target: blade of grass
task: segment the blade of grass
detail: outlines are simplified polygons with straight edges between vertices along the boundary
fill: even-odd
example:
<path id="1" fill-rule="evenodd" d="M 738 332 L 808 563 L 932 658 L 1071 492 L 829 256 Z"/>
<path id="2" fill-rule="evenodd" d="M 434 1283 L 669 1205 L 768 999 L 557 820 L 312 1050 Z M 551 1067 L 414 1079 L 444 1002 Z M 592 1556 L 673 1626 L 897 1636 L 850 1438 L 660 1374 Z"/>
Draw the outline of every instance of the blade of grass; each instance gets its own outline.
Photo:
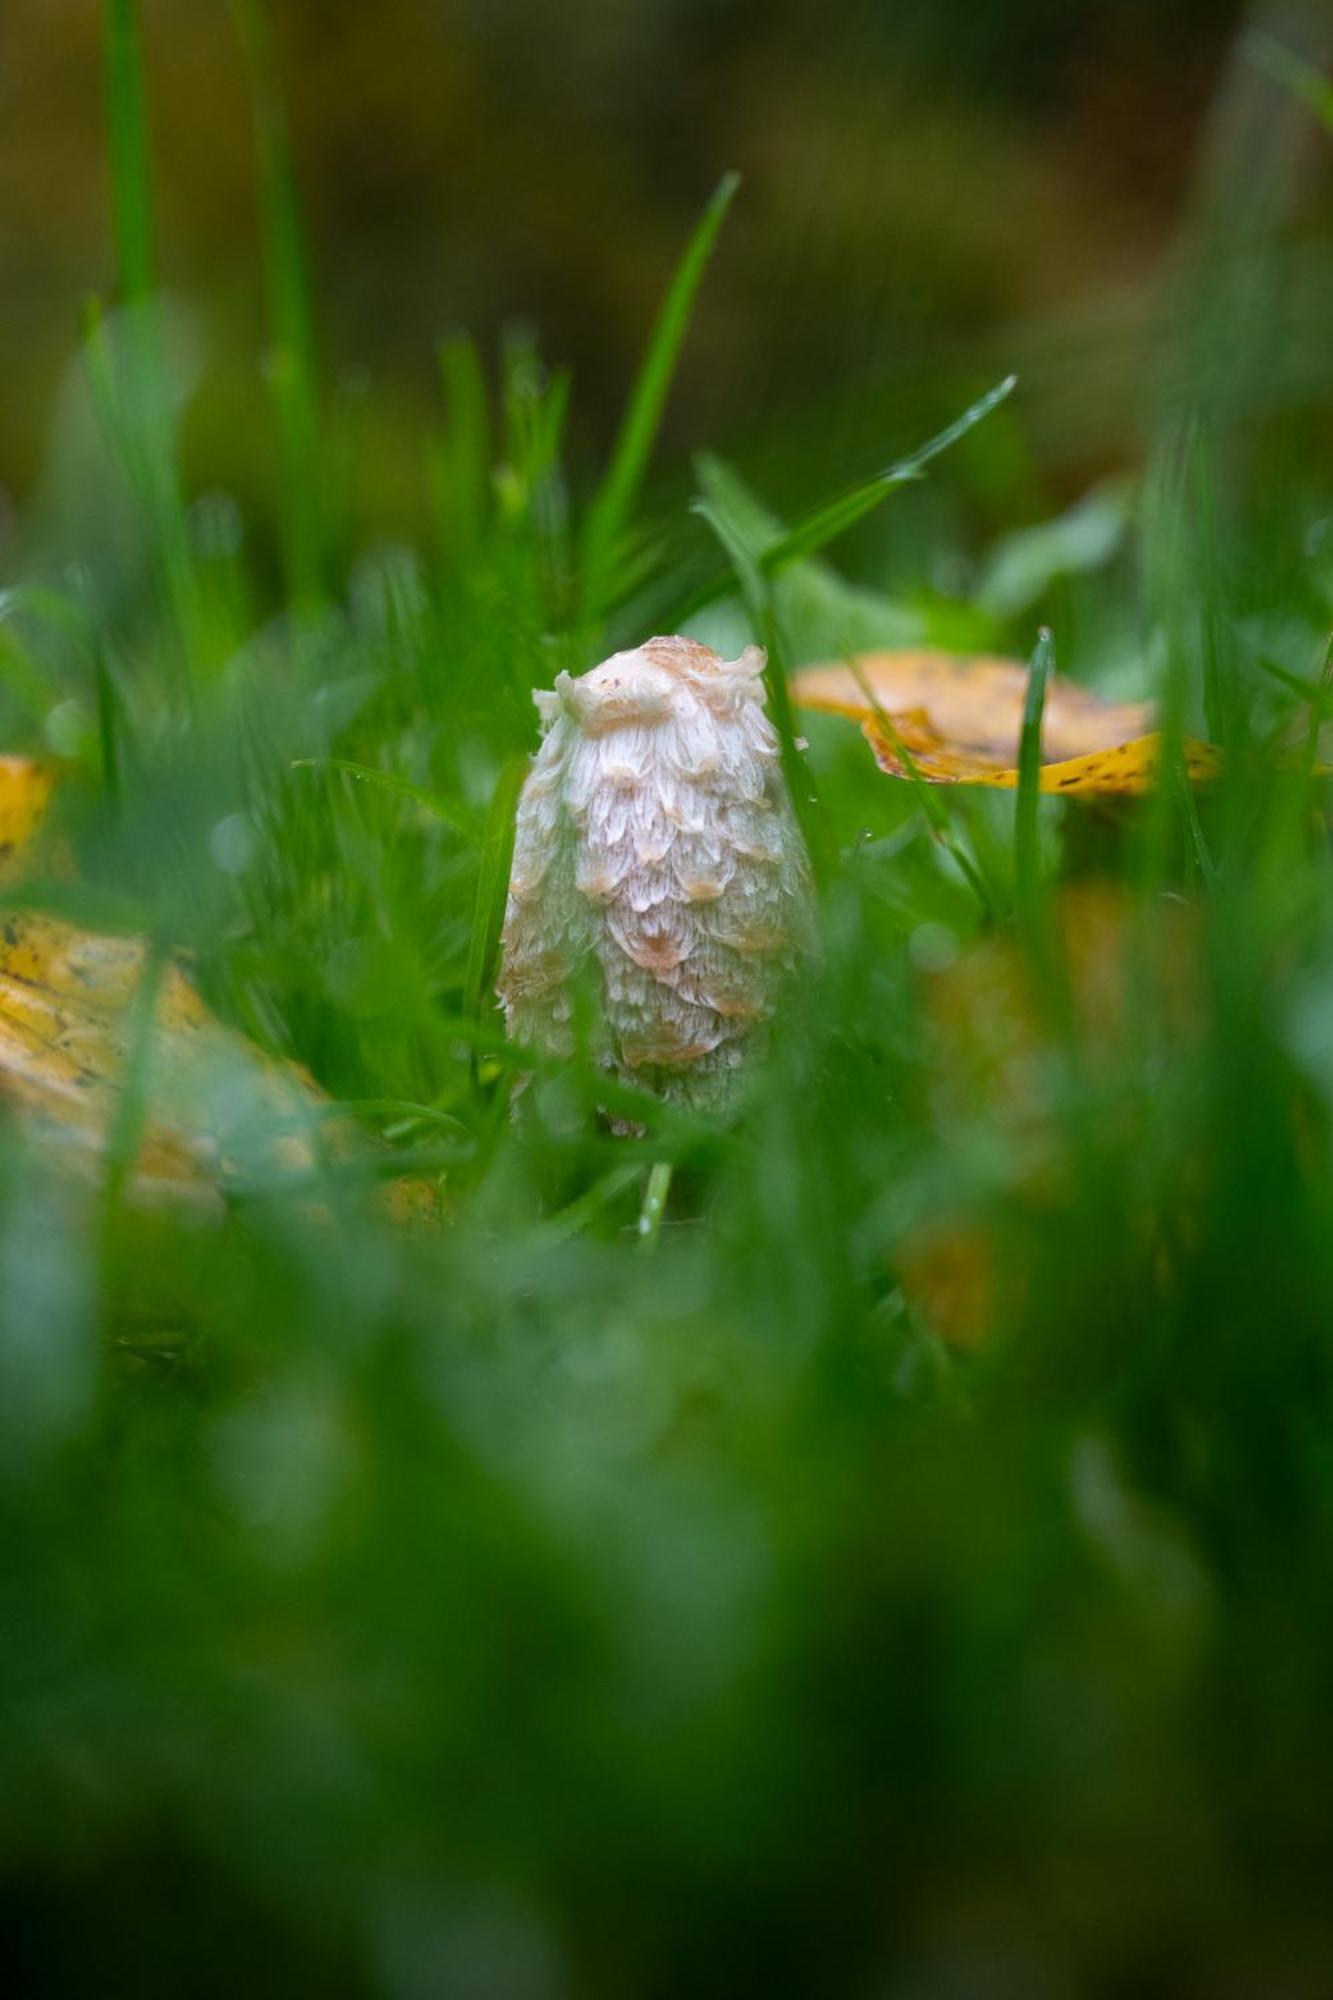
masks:
<path id="1" fill-rule="evenodd" d="M 418 806 L 440 819 L 466 838 L 475 838 L 478 830 L 474 822 L 464 813 L 446 804 L 435 794 L 393 773 L 342 758 L 304 758 L 292 760 L 291 768 L 340 772 Z"/>
<path id="2" fill-rule="evenodd" d="M 1040 799 L 1041 731 L 1046 695 L 1054 660 L 1053 639 L 1049 629 L 1042 628 L 1029 667 L 1019 745 L 1018 779 L 1014 821 L 1014 866 L 1016 903 L 1023 923 L 1035 930 L 1040 910 L 1041 894 L 1038 811 Z"/>
<path id="3" fill-rule="evenodd" d="M 319 1116 L 326 1122 L 334 1122 L 345 1117 L 389 1119 L 404 1127 L 420 1123 L 434 1124 L 470 1140 L 475 1136 L 464 1121 L 437 1107 L 406 1100 L 385 1099 L 341 1099 L 321 1109 Z"/>
<path id="4" fill-rule="evenodd" d="M 322 516 L 318 385 L 308 276 L 286 114 L 266 0 L 233 0 L 233 13 L 249 66 L 271 345 L 267 366 L 278 422 L 283 501 L 282 521 L 284 567 L 290 603 L 298 612 L 317 610 L 324 593 L 324 524 Z"/>
<path id="5" fill-rule="evenodd" d="M 755 634 L 765 649 L 767 660 L 765 675 L 771 714 L 778 735 L 784 775 L 815 875 L 819 881 L 828 881 L 836 857 L 827 822 L 812 775 L 798 748 L 787 680 L 785 647 L 769 584 L 732 515 L 712 500 L 699 497 L 691 509 L 707 523 L 731 559 Z"/>
<path id="6" fill-rule="evenodd" d="M 1017 378 L 1011 375 L 970 406 L 960 417 L 908 457 L 839 495 L 820 503 L 755 554 L 756 565 L 767 578 L 774 578 L 788 567 L 815 554 L 878 506 L 890 493 L 921 478 L 928 464 L 956 443 L 1004 401 L 1016 386 Z M 673 609 L 673 630 L 728 593 L 733 581 L 725 572 L 704 585 Z"/>
<path id="7" fill-rule="evenodd" d="M 118 794 L 120 773 L 121 706 L 104 637 L 82 609 L 51 589 L 20 586 L 0 592 L 0 677 L 32 718 L 43 722 L 59 697 L 56 677 L 45 678 L 7 622 L 16 614 L 25 615 L 51 632 L 91 667 L 95 691 L 104 789 L 111 798 Z"/>
<path id="8" fill-rule="evenodd" d="M 567 1060 L 510 1040 L 502 1030 L 472 1015 L 437 1015 L 435 1024 L 441 1032 L 509 1072 L 573 1076 L 576 1085 L 590 1109 L 601 1109 L 645 1127 L 656 1149 L 670 1146 L 684 1153 L 705 1146 L 719 1152 L 742 1144 L 735 1134 L 722 1133 L 714 1118 L 675 1107 L 649 1091 L 619 1082 L 611 1072 L 590 1067 L 572 1071 Z M 6 905 L 5 890 L 0 886 L 0 908 Z M 616 1139 L 617 1149 L 630 1143 Z"/>
<path id="9" fill-rule="evenodd" d="M 43 725 L 52 710 L 56 697 L 52 685 L 34 664 L 25 648 L 14 633 L 0 626 L 0 679 L 31 722 Z"/>
<path id="10" fill-rule="evenodd" d="M 646 473 L 699 285 L 727 212 L 739 185 L 739 176 L 727 173 L 713 194 L 676 270 L 633 389 L 607 472 L 590 505 L 580 540 L 581 602 L 584 624 L 594 627 L 604 612 L 618 549 Z"/>
<path id="11" fill-rule="evenodd" d="M 431 1178 L 470 1164 L 476 1155 L 474 1146 L 442 1147 L 395 1150 L 346 1161 L 319 1159 L 313 1171 L 278 1167 L 263 1174 L 229 1180 L 225 1186 L 228 1202 L 237 1206 L 281 1200 L 333 1199 L 411 1177 Z"/>
<path id="12" fill-rule="evenodd" d="M 119 798 L 121 777 L 119 739 L 119 702 L 105 648 L 99 643 L 94 654 L 94 670 L 99 741 L 103 787 L 108 799 L 114 802 Z"/>
<path id="13" fill-rule="evenodd" d="M 1333 83 L 1317 68 L 1273 38 L 1256 29 L 1245 38 L 1244 53 L 1255 66 L 1286 87 L 1312 111 L 1333 135 Z"/>
<path id="14" fill-rule="evenodd" d="M 965 410 L 961 416 L 908 457 L 811 511 L 787 531 L 774 548 L 764 551 L 760 564 L 771 574 L 816 552 L 861 519 L 894 490 L 922 478 L 926 467 L 970 432 L 1011 394 L 1018 378 L 1010 375 Z"/>
<path id="15" fill-rule="evenodd" d="M 54 635 L 61 646 L 70 648 L 81 660 L 96 660 L 98 642 L 93 627 L 81 609 L 54 590 L 22 585 L 0 590 L 0 677 L 31 719 L 43 723 L 62 694 L 61 677 L 32 652 L 22 633 L 14 629 L 15 621 L 25 618 Z"/>
<path id="16" fill-rule="evenodd" d="M 656 1247 L 669 1195 L 674 1169 L 670 1162 L 657 1162 L 650 1168 L 637 1227 L 640 1247 L 649 1253 Z"/>
<path id="17" fill-rule="evenodd" d="M 1313 789 L 1319 757 L 1319 738 L 1321 726 L 1333 696 L 1333 639 L 1326 648 L 1319 685 L 1310 692 L 1310 709 L 1302 753 L 1302 788 L 1304 796 L 1308 799 Z"/>
<path id="18" fill-rule="evenodd" d="M 581 1233 L 596 1216 L 639 1178 L 642 1170 L 637 1161 L 630 1164 L 618 1166 L 596 1180 L 590 1188 L 564 1208 L 542 1222 L 533 1233 L 538 1243 L 558 1243 Z"/>
<path id="19" fill-rule="evenodd" d="M 143 1140 L 150 1100 L 150 1076 L 157 1005 L 170 959 L 169 945 L 159 931 L 151 934 L 141 974 L 130 1009 L 125 1069 L 106 1145 L 106 1174 L 104 1186 L 104 1211 L 107 1227 L 111 1227 Z"/>
<path id="20" fill-rule="evenodd" d="M 95 412 L 109 447 L 125 473 L 141 515 L 150 549 L 160 570 L 164 598 L 180 648 L 183 693 L 189 702 L 202 652 L 202 627 L 199 598 L 175 459 L 175 445 L 165 389 L 151 327 L 152 303 L 144 301 L 121 329 L 123 343 L 118 366 L 101 301 L 87 300 L 81 319 L 84 362 Z"/>
<path id="21" fill-rule="evenodd" d="M 1327 681 L 1327 659 L 1319 681 L 1313 682 L 1287 670 L 1265 655 L 1255 655 L 1255 665 L 1304 705 L 1312 705 L 1316 716 L 1320 718 L 1333 700 L 1333 690 Z"/>
<path id="22" fill-rule="evenodd" d="M 1141 531 L 1146 599 L 1161 628 L 1162 659 L 1156 699 L 1160 748 L 1159 778 L 1149 795 L 1136 830 L 1137 854 L 1135 873 L 1149 903 L 1173 885 L 1173 852 L 1179 831 L 1181 786 L 1188 783 L 1185 760 L 1186 719 L 1191 707 L 1191 674 L 1197 594 L 1193 586 L 1191 478 L 1193 423 L 1186 419 L 1164 434 L 1145 479 Z"/>
<path id="23" fill-rule="evenodd" d="M 875 716 L 876 722 L 891 743 L 908 776 L 931 838 L 949 854 L 976 896 L 982 912 L 988 917 L 995 915 L 996 899 L 991 893 L 980 865 L 956 834 L 948 808 L 935 787 L 925 778 L 889 714 L 884 710 L 856 654 L 846 651 L 844 660 Z"/>
<path id="24" fill-rule="evenodd" d="M 114 238 L 120 294 L 127 306 L 150 300 L 155 286 L 154 226 L 151 171 L 138 18 L 135 0 L 106 0 L 104 16 L 106 103 Z"/>
<path id="25" fill-rule="evenodd" d="M 170 401 L 156 303 L 155 227 L 148 118 L 136 0 L 106 0 L 103 16 L 104 72 L 113 233 L 122 316 L 117 328 L 119 356 L 113 355 L 100 307 L 90 304 L 84 319 L 84 346 L 94 393 L 105 426 L 136 489 L 178 633 L 187 697 L 201 661 L 203 630 L 178 471 Z"/>
<path id="26" fill-rule="evenodd" d="M 491 805 L 482 842 L 477 886 L 464 985 L 464 1015 L 480 1024 L 488 985 L 495 960 L 507 892 L 517 800 L 527 769 L 527 758 L 512 758 L 502 770 Z"/>

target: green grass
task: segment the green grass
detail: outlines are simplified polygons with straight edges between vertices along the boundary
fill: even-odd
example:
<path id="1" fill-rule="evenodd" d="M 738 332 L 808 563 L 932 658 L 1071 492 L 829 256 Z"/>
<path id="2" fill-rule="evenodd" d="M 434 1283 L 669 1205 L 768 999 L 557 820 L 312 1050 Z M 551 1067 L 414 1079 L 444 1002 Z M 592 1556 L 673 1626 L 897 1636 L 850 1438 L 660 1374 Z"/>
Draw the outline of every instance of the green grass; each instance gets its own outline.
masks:
<path id="1" fill-rule="evenodd" d="M 421 457 L 438 516 L 429 546 L 350 552 L 319 395 L 290 167 L 262 14 L 250 5 L 277 408 L 255 367 L 253 422 L 275 423 L 276 562 L 182 492 L 156 303 L 145 109 L 130 5 L 108 9 L 118 300 L 88 320 L 88 363 L 123 510 L 104 548 L 35 550 L 0 602 L 0 706 L 5 748 L 60 750 L 64 864 L 13 895 L 189 951 L 217 1012 L 276 1056 L 298 1060 L 402 1161 L 439 1179 L 442 1227 L 396 1232 L 334 1153 L 312 1189 L 255 1191 L 215 1224 L 133 1202 L 127 1168 L 154 1090 L 153 1049 L 140 1031 L 105 1191 L 76 1186 L 10 1129 L 0 1150 L 0 1906 L 25 1992 L 552 1995 L 1322 1992 L 1333 1974 L 1328 1779 L 1333 1743 L 1333 875 L 1314 714 L 1330 619 L 1328 412 L 1256 406 L 1233 363 L 1176 386 L 1118 533 L 1088 554 L 1068 525 L 993 552 L 958 539 L 949 596 L 895 564 L 895 521 L 920 479 L 1002 489 L 1023 404 L 961 385 L 950 455 L 891 436 L 785 525 L 730 467 L 700 463 L 701 504 L 731 563 L 725 580 L 692 514 L 656 511 L 648 464 L 691 301 L 732 192 L 718 190 L 673 282 L 608 468 L 587 499 L 562 468 L 569 383 L 516 338 L 496 368 L 458 337 L 441 348 L 442 411 Z M 945 793 L 880 776 L 850 725 L 797 717 L 812 745 L 787 750 L 820 859 L 821 940 L 733 1126 L 683 1115 L 507 1044 L 491 994 L 514 792 L 535 733 L 529 690 L 642 630 L 651 603 L 727 646 L 760 632 L 782 668 L 901 638 L 1034 658 L 1018 794 Z M 1228 765 L 1206 795 L 1173 778 L 1148 802 L 1082 808 L 1037 795 L 1033 754 L 1052 648 L 1062 674 L 1162 697 L 1170 743 L 1215 721 Z M 646 1125 L 642 1141 L 609 1136 L 606 1103 Z M 509 1115 L 514 1076 L 536 1063 L 521 1122 Z M 1191 297 L 1180 351 L 1207 351 Z"/>

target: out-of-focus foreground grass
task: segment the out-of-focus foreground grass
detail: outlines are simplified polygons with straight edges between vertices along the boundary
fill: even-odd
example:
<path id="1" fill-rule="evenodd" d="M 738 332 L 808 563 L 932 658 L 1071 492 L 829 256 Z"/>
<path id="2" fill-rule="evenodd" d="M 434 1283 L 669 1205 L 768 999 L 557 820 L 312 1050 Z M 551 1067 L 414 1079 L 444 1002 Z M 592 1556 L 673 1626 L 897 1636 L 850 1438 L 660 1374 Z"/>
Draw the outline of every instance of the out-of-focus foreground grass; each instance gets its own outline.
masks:
<path id="1" fill-rule="evenodd" d="M 0 1149 L 0 1831 L 6 1949 L 26 1992 L 562 1996 L 790 1991 L 912 1995 L 1317 1994 L 1329 1983 L 1333 1634 L 1333 858 L 1318 753 L 1333 575 L 1327 239 L 1287 229 L 1282 161 L 1332 140 L 1316 78 L 1256 44 L 1241 52 L 1167 300 L 1149 460 L 1058 519 L 974 547 L 957 528 L 971 494 L 1022 521 L 1034 487 L 1022 389 L 827 553 L 765 570 L 782 525 L 731 469 L 705 458 L 695 474 L 747 580 L 737 592 L 701 520 L 642 498 L 674 324 L 651 343 L 619 451 L 591 499 L 561 475 L 568 383 L 523 339 L 493 359 L 454 339 L 441 350 L 442 417 L 419 447 L 435 502 L 433 541 L 358 548 L 346 524 L 355 469 L 325 425 L 299 230 L 264 15 L 239 9 L 256 80 L 272 361 L 252 422 L 274 427 L 283 586 L 253 571 L 235 503 L 181 490 L 132 6 L 108 7 L 118 297 L 85 318 L 84 367 L 104 438 L 99 511 L 74 566 L 34 542 L 0 603 L 2 747 L 59 757 L 59 844 L 9 898 L 187 950 L 215 1010 L 275 1056 L 296 1059 L 440 1194 L 440 1223 L 397 1228 L 335 1158 L 296 1188 L 244 1174 L 222 1217 L 137 1201 L 132 1174 L 90 1187 L 8 1129 Z M 822 940 L 734 1128 L 660 1116 L 642 1142 L 611 1139 L 580 1066 L 540 1073 L 511 1120 L 515 1069 L 489 994 L 507 798 L 535 733 L 528 689 L 682 618 L 727 646 L 761 628 L 781 665 L 918 641 L 1027 655 L 1043 622 L 1070 676 L 1161 700 L 1177 750 L 1151 799 L 1089 808 L 1043 800 L 1035 850 L 1015 837 L 1015 802 L 884 779 L 845 724 L 810 725 Z M 635 1228 L 649 1162 L 673 1163 L 672 1206 L 651 1251 Z M 920 444 L 935 417 L 864 442 L 847 487 Z M 1181 728 L 1222 746 L 1223 777 L 1195 796 L 1178 760 Z"/>

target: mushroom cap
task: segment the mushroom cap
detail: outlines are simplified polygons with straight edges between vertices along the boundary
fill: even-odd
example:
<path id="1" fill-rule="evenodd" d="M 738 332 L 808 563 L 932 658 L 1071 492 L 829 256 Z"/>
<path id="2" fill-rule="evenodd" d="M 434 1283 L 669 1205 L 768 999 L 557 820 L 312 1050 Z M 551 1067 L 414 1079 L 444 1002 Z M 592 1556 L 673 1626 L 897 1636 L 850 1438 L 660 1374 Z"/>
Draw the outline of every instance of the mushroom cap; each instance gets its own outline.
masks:
<path id="1" fill-rule="evenodd" d="M 691 695 L 719 713 L 733 712 L 743 700 L 762 700 L 761 680 L 766 657 L 759 647 L 747 647 L 737 659 L 729 662 L 698 641 L 678 636 L 656 636 L 637 647 L 614 654 L 579 678 L 563 672 L 555 680 L 555 697 L 535 696 L 547 721 L 564 708 L 587 734 L 600 734 L 616 728 L 666 721 L 677 713 L 681 694 Z"/>

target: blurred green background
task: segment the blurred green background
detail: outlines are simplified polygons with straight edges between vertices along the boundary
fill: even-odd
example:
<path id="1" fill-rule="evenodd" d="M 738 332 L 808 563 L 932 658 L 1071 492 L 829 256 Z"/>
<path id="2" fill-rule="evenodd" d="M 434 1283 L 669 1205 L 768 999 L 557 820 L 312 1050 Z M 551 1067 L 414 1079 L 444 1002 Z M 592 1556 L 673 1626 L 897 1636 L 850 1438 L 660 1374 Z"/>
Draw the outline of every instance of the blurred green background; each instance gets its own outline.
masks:
<path id="1" fill-rule="evenodd" d="M 58 759 L 54 838 L 4 896 L 189 957 L 233 1065 L 190 1080 L 226 1131 L 204 1203 L 146 1201 L 133 1176 L 137 1123 L 167 1094 L 143 1007 L 104 1182 L 56 1119 L 0 1118 L 0 1937 L 23 1994 L 541 2000 L 843 1993 L 867 2000 L 1321 2000 L 1333 1987 L 1333 1311 L 1333 899 L 1322 664 L 1333 619 L 1333 254 L 1333 15 L 1322 0 L 900 0 L 895 4 L 273 2 L 274 75 L 252 76 L 240 0 L 112 0 L 107 17 L 142 27 L 162 296 L 147 282 L 132 34 L 119 43 L 121 262 L 113 255 L 99 8 L 83 0 L 4 0 L 0 36 L 0 745 Z M 1177 768 L 1142 802 L 1036 800 L 1021 842 L 1013 794 L 933 793 L 880 775 L 850 724 L 810 720 L 822 931 L 735 1127 L 643 1106 L 647 1139 L 612 1138 L 588 1063 L 541 1065 L 523 1104 L 491 989 L 508 802 L 536 734 L 529 693 L 661 618 L 731 647 L 763 632 L 778 669 L 881 643 L 1028 654 L 1049 625 L 1061 673 L 1116 694 L 1156 697 L 1224 747 L 1223 779 L 1195 795 Z M 595 563 L 588 508 L 674 265 L 724 169 L 745 176 L 702 284 L 650 477 Z M 705 491 L 743 581 L 791 524 L 915 447 L 1013 369 L 1016 392 L 859 526 L 745 594 L 689 498 Z M 356 1135 L 291 1165 L 254 1051 L 310 1072 Z M 270 142 L 286 105 L 315 311 L 308 383 L 293 254 L 264 276 L 284 215 L 281 171 L 256 184 L 255 102 Z M 432 1178 L 435 1226 L 393 1227 L 367 1185 L 393 1170 Z M 645 1173 L 675 1170 L 656 1247 L 638 1235 Z M 22 1004 L 6 986 L 0 1075 L 11 1092 Z"/>
<path id="2" fill-rule="evenodd" d="M 283 0 L 272 10 L 317 292 L 324 388 L 356 435 L 358 504 L 372 529 L 419 525 L 425 507 L 418 435 L 435 402 L 433 347 L 442 333 L 464 326 L 489 350 L 513 323 L 536 325 L 549 360 L 573 366 L 579 386 L 573 444 L 585 466 L 610 432 L 670 263 L 721 172 L 740 169 L 746 189 L 696 319 L 669 414 L 669 443 L 756 448 L 781 425 L 790 469 L 794 420 L 813 476 L 861 462 L 874 413 L 893 419 L 951 374 L 1024 365 L 1039 445 L 1066 485 L 1134 454 L 1142 411 L 1134 366 L 1179 234 L 1241 6 L 1238 0 L 830 0 L 376 0 Z M 264 344 L 249 89 L 240 41 L 224 0 L 148 0 L 143 12 L 157 166 L 163 281 L 176 310 L 173 352 L 191 392 L 183 441 L 192 484 L 226 486 L 262 510 L 268 487 L 261 432 L 247 418 Z M 6 0 L 0 80 L 1 477 L 12 507 L 38 482 L 85 295 L 111 286 L 97 7 L 90 0 Z"/>

